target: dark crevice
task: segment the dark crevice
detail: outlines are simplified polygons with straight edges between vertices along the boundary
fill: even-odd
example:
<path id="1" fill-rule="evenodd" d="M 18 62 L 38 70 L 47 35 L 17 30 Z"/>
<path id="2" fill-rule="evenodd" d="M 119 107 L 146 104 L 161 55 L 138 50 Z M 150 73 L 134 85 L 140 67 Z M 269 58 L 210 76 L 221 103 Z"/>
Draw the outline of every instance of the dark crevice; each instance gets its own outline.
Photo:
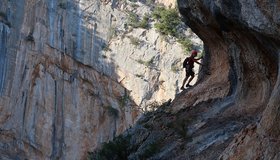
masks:
<path id="1" fill-rule="evenodd" d="M 58 158 L 57 155 L 57 144 L 56 146 L 57 140 L 57 128 L 56 124 L 57 116 L 57 103 L 58 99 L 57 92 L 57 82 L 55 79 L 54 84 L 55 84 L 54 87 L 55 95 L 54 93 L 55 98 L 54 105 L 53 123 L 52 127 L 53 125 L 52 129 L 53 127 L 52 138 L 52 150 L 51 157 L 49 158 L 53 159 L 57 159 Z"/>
<path id="2" fill-rule="evenodd" d="M 22 95 L 23 93 L 22 98 L 24 102 L 23 110 L 22 125 L 22 130 L 21 133 L 22 131 L 21 135 L 23 136 L 25 133 L 24 134 L 25 124 L 26 112 L 28 101 L 28 91 L 25 92 L 27 93 L 23 92 Z M 22 138 L 24 137 L 20 137 Z"/>
<path id="3" fill-rule="evenodd" d="M 2 96 L 4 94 L 6 82 L 7 65 L 7 44 L 8 34 L 8 30 L 6 26 L 0 25 L 0 57 L 0 96 Z"/>

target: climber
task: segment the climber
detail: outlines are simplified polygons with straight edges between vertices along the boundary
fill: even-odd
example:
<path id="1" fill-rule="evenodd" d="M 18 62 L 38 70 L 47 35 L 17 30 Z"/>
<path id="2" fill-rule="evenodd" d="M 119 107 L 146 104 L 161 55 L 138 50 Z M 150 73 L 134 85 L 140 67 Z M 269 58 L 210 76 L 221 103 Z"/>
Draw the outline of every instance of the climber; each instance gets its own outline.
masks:
<path id="1" fill-rule="evenodd" d="M 186 86 L 187 87 L 191 87 L 191 85 L 189 83 L 193 80 L 194 76 L 195 75 L 193 70 L 194 66 L 194 62 L 198 64 L 203 65 L 197 61 L 201 59 L 202 58 L 195 59 L 195 56 L 196 58 L 198 52 L 196 50 L 192 50 L 191 52 L 191 56 L 186 58 L 183 63 L 183 68 L 185 68 L 186 74 L 186 76 L 183 81 L 183 86 L 182 84 L 181 90 L 184 90 L 185 88 L 185 84 L 189 77 L 190 77 L 190 78 Z"/>

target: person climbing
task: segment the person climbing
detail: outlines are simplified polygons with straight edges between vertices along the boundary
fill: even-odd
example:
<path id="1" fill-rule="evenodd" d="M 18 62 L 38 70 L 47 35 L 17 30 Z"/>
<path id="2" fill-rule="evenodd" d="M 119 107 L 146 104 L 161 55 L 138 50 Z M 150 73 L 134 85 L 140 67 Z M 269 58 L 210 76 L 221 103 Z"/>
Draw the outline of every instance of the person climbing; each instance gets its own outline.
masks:
<path id="1" fill-rule="evenodd" d="M 191 52 L 191 56 L 186 58 L 183 63 L 183 68 L 185 68 L 186 74 L 186 75 L 183 81 L 183 86 L 182 84 L 181 90 L 184 90 L 185 88 L 185 84 L 187 81 L 189 77 L 190 77 L 190 78 L 186 86 L 187 87 L 191 87 L 190 83 L 193 79 L 195 75 L 193 70 L 194 66 L 194 62 L 195 63 L 202 65 L 198 60 L 202 59 L 201 58 L 195 59 L 195 56 L 196 58 L 198 52 L 196 50 L 192 50 Z"/>

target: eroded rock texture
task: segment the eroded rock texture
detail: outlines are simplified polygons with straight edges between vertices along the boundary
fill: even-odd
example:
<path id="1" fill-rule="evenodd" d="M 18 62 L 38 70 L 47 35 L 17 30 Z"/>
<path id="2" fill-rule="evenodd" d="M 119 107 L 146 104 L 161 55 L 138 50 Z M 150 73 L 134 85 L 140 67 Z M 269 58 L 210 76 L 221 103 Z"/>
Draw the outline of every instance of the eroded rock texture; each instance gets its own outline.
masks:
<path id="1" fill-rule="evenodd" d="M 82 23 L 83 16 L 81 11 L 90 1 L 81 2 L 48 0 L 44 1 L 30 0 L 9 1 L 5 0 L 0 2 L 1 11 L 0 16 L 0 126 L 0 159 L 85 159 L 88 151 L 96 148 L 99 144 L 112 138 L 133 124 L 138 114 L 136 106 L 129 98 L 129 94 L 126 89 L 110 77 L 93 68 L 95 63 L 98 59 L 98 54 L 104 40 L 103 33 L 96 33 L 96 24 Z M 93 3 L 102 3 L 97 0 Z"/>
<path id="2" fill-rule="evenodd" d="M 153 5 L 147 5 L 144 1 L 138 2 L 107 0 L 0 0 L 0 127 L 1 131 L 0 138 L 0 159 L 84 159 L 87 155 L 87 151 L 93 151 L 99 144 L 112 138 L 124 130 L 136 120 L 139 112 L 135 104 L 145 107 L 151 102 L 160 102 L 174 97 L 178 92 L 184 75 L 180 73 L 181 63 L 186 55 L 181 46 L 174 37 L 163 38 L 152 26 L 155 22 L 150 19 L 148 29 L 128 27 L 128 16 L 133 12 L 142 20 L 146 12 L 150 13 Z M 196 40 L 197 49 L 201 49 L 201 41 L 190 31 L 189 37 Z M 156 2 L 174 7 L 174 0 L 161 0 Z M 138 46 L 131 43 L 136 39 Z"/>
<path id="3" fill-rule="evenodd" d="M 235 121 L 241 118 L 248 118 L 252 120 L 250 126 L 237 135 L 230 145 L 226 145 L 226 150 L 223 148 L 217 150 L 218 153 L 216 158 L 229 159 L 279 159 L 279 104 L 280 91 L 279 86 L 279 55 L 280 43 L 279 12 L 280 6 L 279 2 L 266 0 L 262 1 L 255 0 L 245 1 L 241 0 L 235 1 L 221 1 L 217 0 L 213 1 L 203 0 L 205 1 L 178 0 L 179 9 L 185 19 L 187 24 L 195 31 L 204 42 L 208 49 L 208 53 L 210 58 L 209 68 L 211 75 L 204 78 L 193 91 L 186 93 L 190 99 L 196 97 L 194 102 L 187 102 L 192 105 L 206 99 L 213 101 L 213 98 L 221 98 L 219 104 L 209 105 L 210 108 L 220 108 L 215 118 Z M 213 143 L 209 150 L 214 149 L 216 143 Z M 232 132 L 225 128 L 225 132 Z M 243 129 L 247 125 L 241 125 Z M 210 96 L 204 96 L 210 93 Z"/>
<path id="4" fill-rule="evenodd" d="M 141 119 L 134 128 L 127 133 L 130 138 L 131 150 L 130 159 L 142 159 L 143 157 L 153 159 L 245 159 L 279 159 L 280 137 L 279 131 L 280 79 L 279 69 L 280 31 L 279 24 L 280 5 L 278 1 L 239 0 L 235 1 L 227 0 L 178 0 L 178 7 L 186 22 L 203 41 L 207 53 L 204 60 L 206 65 L 196 86 L 183 92 L 175 98 L 169 106 L 164 106 L 155 112 L 147 115 Z M 157 147 L 153 152 L 149 152 L 155 143 Z"/>

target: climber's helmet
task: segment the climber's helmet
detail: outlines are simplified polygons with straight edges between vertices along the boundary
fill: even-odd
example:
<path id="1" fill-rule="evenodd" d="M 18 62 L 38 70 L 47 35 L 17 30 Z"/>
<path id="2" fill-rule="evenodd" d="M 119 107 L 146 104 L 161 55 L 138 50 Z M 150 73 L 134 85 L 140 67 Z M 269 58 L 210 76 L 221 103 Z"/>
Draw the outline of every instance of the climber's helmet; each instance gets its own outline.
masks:
<path id="1" fill-rule="evenodd" d="M 196 50 L 192 50 L 191 53 L 192 56 L 195 57 L 196 57 L 198 52 Z"/>

